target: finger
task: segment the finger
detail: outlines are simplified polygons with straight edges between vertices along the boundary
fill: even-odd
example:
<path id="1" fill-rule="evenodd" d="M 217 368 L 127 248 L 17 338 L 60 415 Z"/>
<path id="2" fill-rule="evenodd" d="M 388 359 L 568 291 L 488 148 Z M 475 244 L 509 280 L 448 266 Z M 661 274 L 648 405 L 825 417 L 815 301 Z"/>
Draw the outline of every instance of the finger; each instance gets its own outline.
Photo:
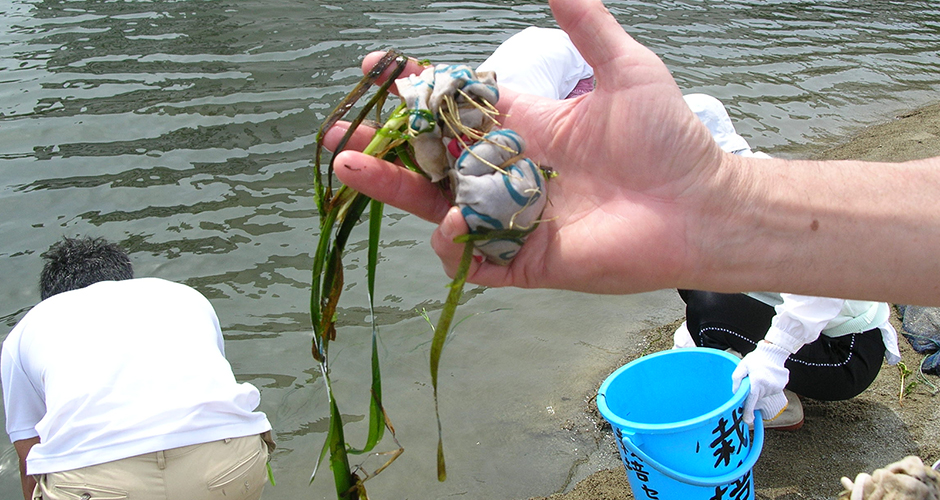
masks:
<path id="1" fill-rule="evenodd" d="M 743 381 L 744 377 L 748 375 L 747 367 L 744 363 L 739 363 L 735 369 L 732 374 L 732 392 L 736 393 L 740 387 L 741 382 Z"/>
<path id="2" fill-rule="evenodd" d="M 787 407 L 787 403 L 785 398 L 782 398 L 783 402 L 778 401 L 781 398 L 765 397 L 757 408 L 762 410 L 763 415 L 768 415 L 770 421 L 780 416 Z"/>
<path id="3" fill-rule="evenodd" d="M 744 409 L 744 413 L 743 417 L 745 422 L 750 425 L 754 423 L 754 419 L 755 417 L 754 412 L 757 401 L 757 398 L 752 395 L 746 401 Z"/>
<path id="4" fill-rule="evenodd" d="M 453 279 L 456 274 L 464 247 L 464 243 L 456 243 L 453 239 L 468 233 L 469 229 L 458 207 L 452 207 L 443 219 L 437 230 L 432 234 L 431 245 L 441 260 L 447 275 Z M 479 262 L 475 258 L 467 275 L 475 274 L 475 268 L 479 266 Z"/>
<path id="5" fill-rule="evenodd" d="M 336 156 L 334 163 L 334 170 L 341 183 L 376 200 L 399 208 L 431 222 L 438 223 L 443 219 L 450 205 L 442 195 L 438 187 L 434 186 L 429 180 L 420 174 L 385 161 L 353 151 L 344 151 Z"/>
<path id="6" fill-rule="evenodd" d="M 848 491 L 852 491 L 854 484 L 851 479 L 848 478 L 843 476 L 840 480 L 841 483 L 844 489 Z"/>
<path id="7" fill-rule="evenodd" d="M 886 470 L 896 474 L 905 474 L 911 476 L 916 476 L 922 472 L 925 468 L 921 459 L 916 456 L 908 456 L 903 459 L 890 464 L 884 468 Z"/>
<path id="8" fill-rule="evenodd" d="M 363 60 L 362 65 L 363 74 L 368 74 L 375 65 L 386 53 L 382 51 L 369 53 Z M 425 66 L 422 66 L 416 59 L 408 58 L 405 68 L 399 77 L 404 77 L 413 74 L 417 74 L 424 70 Z M 393 64 L 384 71 L 377 81 L 380 84 L 387 80 L 387 79 L 397 65 Z M 397 86 L 393 85 L 390 89 L 394 94 L 398 95 Z"/>
<path id="9" fill-rule="evenodd" d="M 657 67 L 669 73 L 665 66 L 657 56 L 626 33 L 601 0 L 550 0 L 550 5 L 554 16 L 560 27 L 565 31 L 584 58 L 594 69 L 599 88 L 623 77 L 639 78 L 654 77 L 646 72 L 624 71 L 625 66 L 646 65 Z"/>
<path id="10" fill-rule="evenodd" d="M 904 492 L 904 498 L 928 499 L 935 498 L 930 495 L 926 484 L 917 478 L 902 474 L 891 474 L 881 483 L 885 490 L 900 492 Z"/>
<path id="11" fill-rule="evenodd" d="M 453 278 L 457 272 L 464 248 L 465 243 L 455 243 L 454 239 L 469 232 L 469 228 L 458 207 L 452 207 L 431 238 L 431 245 L 441 260 L 447 275 Z M 512 273 L 512 266 L 499 265 L 487 262 L 483 259 L 474 256 L 467 272 L 467 282 L 490 287 L 502 287 L 514 283 Z"/>
<path id="12" fill-rule="evenodd" d="M 370 143 L 375 133 L 375 129 L 371 127 L 360 125 L 354 132 L 346 144 L 341 147 L 344 149 L 351 149 L 361 151 Z M 336 151 L 349 128 L 350 122 L 340 121 L 328 130 L 323 139 L 323 145 L 330 151 Z"/>
<path id="13" fill-rule="evenodd" d="M 503 117 L 503 122 L 505 122 L 506 117 L 512 117 L 512 107 L 519 93 L 505 86 L 499 86 L 499 98 L 495 105 L 497 109 Z M 501 123 L 505 127 L 512 127 L 505 123 Z"/>
<path id="14" fill-rule="evenodd" d="M 870 482 L 871 476 L 866 473 L 861 473 L 856 476 L 850 500 L 863 500 L 864 498 L 865 488 L 866 484 Z"/>

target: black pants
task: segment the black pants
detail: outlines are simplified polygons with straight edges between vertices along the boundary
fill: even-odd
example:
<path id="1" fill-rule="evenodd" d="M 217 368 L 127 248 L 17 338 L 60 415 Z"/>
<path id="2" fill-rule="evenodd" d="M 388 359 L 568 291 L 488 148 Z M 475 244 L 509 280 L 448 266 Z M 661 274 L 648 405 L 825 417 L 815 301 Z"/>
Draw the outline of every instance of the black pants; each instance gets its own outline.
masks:
<path id="1" fill-rule="evenodd" d="M 785 364 L 790 373 L 787 389 L 810 398 L 829 401 L 850 399 L 865 390 L 875 379 L 882 365 L 885 349 L 880 330 L 874 330 L 832 338 L 822 335 L 814 342 L 804 345 L 799 351 L 788 358 Z M 755 349 L 757 342 L 765 337 L 775 313 L 774 308 L 744 294 L 727 294 L 699 291 L 679 290 L 679 294 L 686 303 L 686 315 L 688 330 L 697 346 L 726 350 L 730 348 L 744 355 Z"/>

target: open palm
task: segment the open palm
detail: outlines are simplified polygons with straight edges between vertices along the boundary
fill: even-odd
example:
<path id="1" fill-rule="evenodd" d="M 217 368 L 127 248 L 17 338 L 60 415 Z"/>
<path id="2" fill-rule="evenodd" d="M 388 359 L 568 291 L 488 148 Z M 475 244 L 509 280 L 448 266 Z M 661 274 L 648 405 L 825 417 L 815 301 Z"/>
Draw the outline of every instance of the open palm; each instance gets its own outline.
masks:
<path id="1" fill-rule="evenodd" d="M 467 278 L 471 282 L 489 286 L 549 287 L 605 293 L 639 292 L 675 284 L 688 266 L 700 227 L 690 217 L 712 201 L 698 195 L 702 183 L 728 182 L 718 174 L 724 157 L 708 132 L 686 106 L 677 85 L 659 58 L 628 36 L 599 0 L 554 0 L 551 5 L 557 21 L 595 71 L 597 90 L 576 99 L 555 101 L 502 89 L 498 107 L 504 116 L 503 126 L 517 131 L 527 142 L 526 154 L 544 167 L 552 167 L 559 175 L 548 184 L 549 202 L 541 223 L 509 266 L 474 262 Z M 342 182 L 372 197 L 411 212 L 440 225 L 431 240 L 449 275 L 454 273 L 463 246 L 452 239 L 467 232 L 465 221 L 423 177 L 382 161 L 350 151 L 337 156 L 337 174 Z M 362 65 L 369 69 L 379 55 L 371 54 Z M 339 130 L 327 136 L 327 142 L 338 135 Z"/>

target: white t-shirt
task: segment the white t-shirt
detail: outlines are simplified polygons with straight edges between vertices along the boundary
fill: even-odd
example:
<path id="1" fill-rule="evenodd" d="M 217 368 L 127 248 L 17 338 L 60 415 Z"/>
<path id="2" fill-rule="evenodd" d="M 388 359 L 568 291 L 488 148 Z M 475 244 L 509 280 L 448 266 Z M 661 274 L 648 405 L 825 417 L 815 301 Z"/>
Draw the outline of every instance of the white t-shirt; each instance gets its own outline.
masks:
<path id="1" fill-rule="evenodd" d="M 593 71 L 572 43 L 566 33 L 559 29 L 528 27 L 507 39 L 478 67 L 477 71 L 495 71 L 498 84 L 517 91 L 558 100 L 566 98 L 580 80 L 593 77 Z"/>
<path id="2" fill-rule="evenodd" d="M 262 433 L 272 428 L 263 412 L 254 412 L 260 402 L 260 392 L 249 383 L 238 384 L 224 354 L 223 340 L 216 315 L 207 298 L 188 286 L 155 278 L 103 282 L 53 296 L 36 305 L 14 328 L 3 343 L 0 363 L 7 432 L 12 442 L 39 436 L 40 443 L 32 447 L 26 462 L 29 475 L 64 471 L 172 448 Z"/>

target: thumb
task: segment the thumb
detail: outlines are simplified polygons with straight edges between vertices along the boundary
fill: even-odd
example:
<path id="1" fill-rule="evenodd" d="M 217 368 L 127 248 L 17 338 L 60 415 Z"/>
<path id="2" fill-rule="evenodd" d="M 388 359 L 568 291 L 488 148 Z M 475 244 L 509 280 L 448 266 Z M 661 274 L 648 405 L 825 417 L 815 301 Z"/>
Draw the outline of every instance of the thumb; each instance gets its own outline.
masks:
<path id="1" fill-rule="evenodd" d="M 647 65 L 658 66 L 668 74 L 666 67 L 656 55 L 626 33 L 618 22 L 600 0 L 550 0 L 549 2 L 554 16 L 559 26 L 566 32 L 577 49 L 594 70 L 599 87 L 618 79 L 618 75 L 632 76 L 624 71 L 624 67 L 630 65 Z"/>
<path id="2" fill-rule="evenodd" d="M 747 365 L 743 363 L 739 363 L 735 369 L 732 374 L 732 392 L 735 393 L 738 391 L 743 380 L 748 374 L 748 370 Z"/>
<path id="3" fill-rule="evenodd" d="M 755 410 L 758 400 L 758 399 L 754 394 L 750 394 L 747 399 L 744 406 L 744 413 L 743 418 L 745 422 L 750 425 L 754 423 L 755 415 Z"/>
<path id="4" fill-rule="evenodd" d="M 845 490 L 850 491 L 854 488 L 854 484 L 850 478 L 842 476 L 844 477 L 841 477 L 840 481 L 842 485 Z"/>

